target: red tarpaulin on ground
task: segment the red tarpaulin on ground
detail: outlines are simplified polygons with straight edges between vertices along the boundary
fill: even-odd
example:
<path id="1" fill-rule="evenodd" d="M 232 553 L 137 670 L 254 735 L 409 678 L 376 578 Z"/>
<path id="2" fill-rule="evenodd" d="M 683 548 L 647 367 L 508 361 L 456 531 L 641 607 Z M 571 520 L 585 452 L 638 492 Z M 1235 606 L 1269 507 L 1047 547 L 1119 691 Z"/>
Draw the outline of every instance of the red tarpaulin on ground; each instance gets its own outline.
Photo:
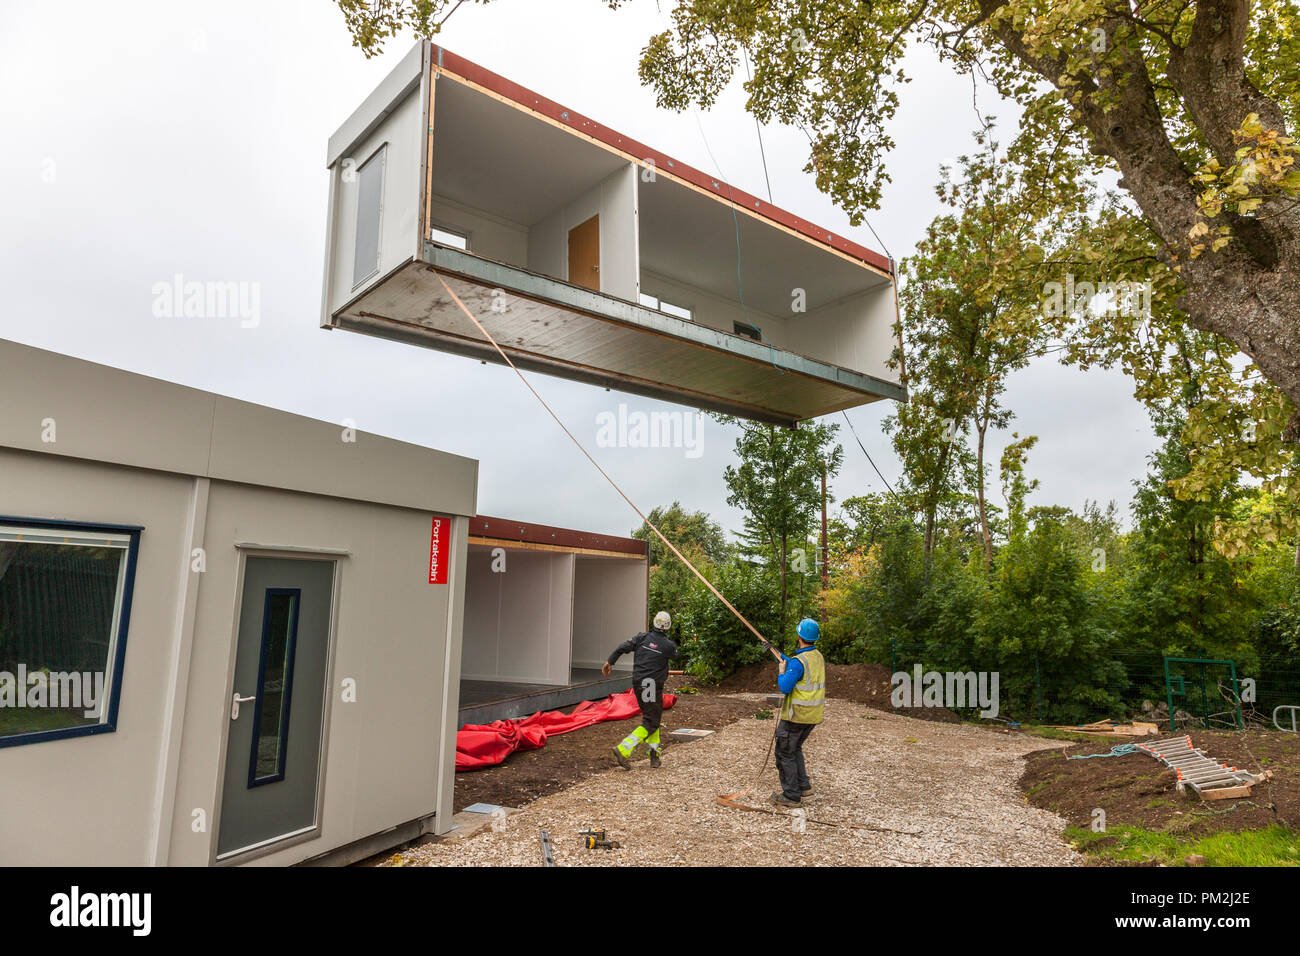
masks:
<path id="1" fill-rule="evenodd" d="M 554 711 L 539 712 L 520 720 L 499 720 L 487 725 L 466 725 L 457 732 L 456 771 L 480 769 L 500 764 L 515 750 L 530 750 L 542 747 L 548 737 L 563 734 L 605 721 L 625 719 L 639 714 L 639 705 L 631 689 L 601 700 L 581 702 L 570 714 Z M 675 694 L 664 694 L 664 709 L 672 707 L 675 702 Z"/>

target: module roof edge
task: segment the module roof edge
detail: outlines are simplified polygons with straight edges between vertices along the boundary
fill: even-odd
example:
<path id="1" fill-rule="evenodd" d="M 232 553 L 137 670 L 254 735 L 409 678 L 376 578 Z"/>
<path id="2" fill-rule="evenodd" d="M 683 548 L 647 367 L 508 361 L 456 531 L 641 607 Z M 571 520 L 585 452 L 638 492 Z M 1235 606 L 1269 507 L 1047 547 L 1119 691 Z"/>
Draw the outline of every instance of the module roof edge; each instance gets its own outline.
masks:
<path id="1" fill-rule="evenodd" d="M 328 139 L 326 169 L 331 168 L 352 147 L 371 132 L 412 92 L 420 85 L 424 67 L 424 51 L 427 41 L 420 41 L 399 61 L 380 83 L 350 115 Z"/>
<path id="2" fill-rule="evenodd" d="M 657 169 L 686 181 L 725 202 L 731 202 L 762 217 L 794 231 L 820 245 L 860 261 L 894 278 L 894 266 L 890 258 L 830 231 L 704 172 L 622 134 L 438 45 L 432 47 L 434 63 L 439 70 L 484 88 L 520 106 L 620 151 L 653 161 Z"/>
<path id="3" fill-rule="evenodd" d="M 648 543 L 644 540 L 623 536 L 613 535 L 495 517 L 480 514 L 470 518 L 469 529 L 470 536 L 496 540 L 538 544 L 550 544 L 563 547 L 581 547 L 648 556 Z"/>

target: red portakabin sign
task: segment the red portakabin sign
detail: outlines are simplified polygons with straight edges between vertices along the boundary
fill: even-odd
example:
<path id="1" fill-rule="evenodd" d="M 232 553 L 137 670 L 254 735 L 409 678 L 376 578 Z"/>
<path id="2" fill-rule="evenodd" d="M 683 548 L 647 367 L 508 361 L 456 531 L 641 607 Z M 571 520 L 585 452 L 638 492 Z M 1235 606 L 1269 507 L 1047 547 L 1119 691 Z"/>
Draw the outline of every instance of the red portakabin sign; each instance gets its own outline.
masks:
<path id="1" fill-rule="evenodd" d="M 444 517 L 434 516 L 432 520 L 429 566 L 429 584 L 447 584 L 447 557 L 449 542 L 450 520 Z"/>

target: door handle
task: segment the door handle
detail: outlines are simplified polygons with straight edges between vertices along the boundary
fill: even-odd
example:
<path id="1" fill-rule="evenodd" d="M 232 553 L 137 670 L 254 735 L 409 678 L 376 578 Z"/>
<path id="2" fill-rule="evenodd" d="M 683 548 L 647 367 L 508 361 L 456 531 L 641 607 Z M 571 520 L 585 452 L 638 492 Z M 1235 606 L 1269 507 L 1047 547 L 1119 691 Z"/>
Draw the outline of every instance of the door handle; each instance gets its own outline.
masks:
<path id="1" fill-rule="evenodd" d="M 240 697 L 236 691 L 232 696 L 231 715 L 231 720 L 237 720 L 240 712 L 240 704 L 255 701 L 257 696 Z"/>

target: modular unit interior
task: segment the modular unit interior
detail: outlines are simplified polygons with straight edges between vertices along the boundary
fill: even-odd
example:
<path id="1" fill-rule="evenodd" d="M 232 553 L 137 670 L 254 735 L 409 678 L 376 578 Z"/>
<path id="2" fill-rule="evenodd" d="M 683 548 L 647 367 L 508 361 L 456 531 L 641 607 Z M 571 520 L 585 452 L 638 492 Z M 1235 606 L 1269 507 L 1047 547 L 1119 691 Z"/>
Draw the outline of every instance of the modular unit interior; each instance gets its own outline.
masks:
<path id="1" fill-rule="evenodd" d="M 673 159 L 428 42 L 418 44 L 328 142 L 331 175 L 322 323 L 497 362 L 502 359 L 449 293 L 454 293 L 518 366 L 621 390 L 785 424 L 885 398 L 906 398 L 899 371 L 888 364 L 898 341 L 892 261 Z"/>
<path id="2" fill-rule="evenodd" d="M 462 723 L 477 723 L 559 707 L 626 689 L 631 660 L 625 658 L 607 681 L 599 669 L 613 647 L 647 626 L 648 551 L 644 541 L 483 516 L 472 518 L 469 532 L 461 680 Z"/>
<path id="3" fill-rule="evenodd" d="M 447 825 L 451 814 L 468 521 L 476 508 L 477 462 L 8 342 L 0 344 L 0 661 L 0 859 L 9 864 L 126 865 L 290 864 L 315 859 L 350 860 Z"/>

